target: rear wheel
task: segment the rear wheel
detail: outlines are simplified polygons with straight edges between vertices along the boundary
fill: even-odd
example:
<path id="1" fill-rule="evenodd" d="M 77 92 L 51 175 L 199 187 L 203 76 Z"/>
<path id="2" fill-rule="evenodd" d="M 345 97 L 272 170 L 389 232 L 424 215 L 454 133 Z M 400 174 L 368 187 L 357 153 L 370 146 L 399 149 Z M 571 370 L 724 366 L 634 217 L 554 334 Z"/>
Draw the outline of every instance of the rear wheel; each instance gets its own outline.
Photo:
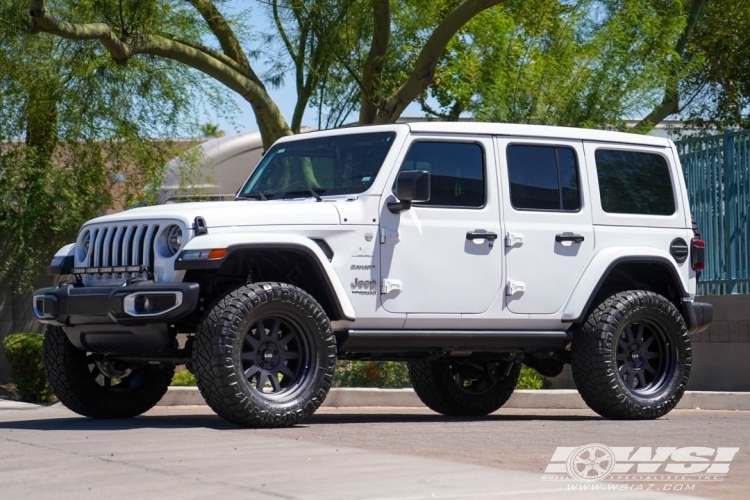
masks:
<path id="1" fill-rule="evenodd" d="M 574 334 L 571 356 L 572 372 L 578 390 L 590 408 L 605 417 L 616 419 L 653 419 L 663 416 L 676 406 L 684 393 L 691 370 L 692 351 L 688 330 L 677 308 L 663 296 L 650 291 L 629 291 L 616 294 L 602 302 L 589 316 L 586 321 Z"/>
<path id="2" fill-rule="evenodd" d="M 71 343 L 62 328 L 48 325 L 45 332 L 43 347 L 43 366 L 48 383 L 56 396 L 67 408 L 83 416 L 100 419 L 127 418 L 142 414 L 156 405 L 166 392 L 171 382 L 174 371 L 174 365 L 128 364 L 107 360 L 104 356 L 80 350 Z"/>
<path id="3" fill-rule="evenodd" d="M 505 404 L 512 394 L 518 381 L 521 365 L 511 361 L 476 361 L 439 360 L 435 361 L 419 361 L 408 363 L 409 373 L 413 388 L 422 402 L 431 409 L 441 414 L 455 416 L 480 416 L 487 415 L 497 410 Z"/>
<path id="4" fill-rule="evenodd" d="M 208 405 L 220 416 L 238 425 L 256 427 L 271 427 L 292 426 L 310 416 L 323 402 L 331 386 L 336 362 L 336 345 L 329 321 L 320 305 L 306 292 L 291 285 L 280 283 L 258 283 L 241 287 L 227 295 L 215 305 L 200 326 L 196 339 L 193 364 L 199 388 Z"/>

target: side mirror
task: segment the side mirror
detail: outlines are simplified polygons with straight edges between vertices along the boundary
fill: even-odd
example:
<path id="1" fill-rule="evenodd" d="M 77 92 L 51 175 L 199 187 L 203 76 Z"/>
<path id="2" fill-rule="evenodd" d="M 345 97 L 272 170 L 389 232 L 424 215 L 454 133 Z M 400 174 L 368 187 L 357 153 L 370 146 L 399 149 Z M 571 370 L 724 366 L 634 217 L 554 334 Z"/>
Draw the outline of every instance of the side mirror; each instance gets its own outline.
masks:
<path id="1" fill-rule="evenodd" d="M 430 174 L 426 171 L 402 171 L 397 175 L 395 194 L 400 201 L 387 203 L 388 208 L 392 213 L 397 214 L 410 209 L 412 202 L 424 202 L 430 200 Z"/>

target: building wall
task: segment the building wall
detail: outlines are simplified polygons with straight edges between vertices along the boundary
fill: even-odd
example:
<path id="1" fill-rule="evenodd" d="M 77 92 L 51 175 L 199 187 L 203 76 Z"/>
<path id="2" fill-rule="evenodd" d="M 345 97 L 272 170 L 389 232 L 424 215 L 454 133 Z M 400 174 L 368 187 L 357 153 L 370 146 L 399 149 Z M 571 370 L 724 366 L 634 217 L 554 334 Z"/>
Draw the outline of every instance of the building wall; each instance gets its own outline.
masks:
<path id="1" fill-rule="evenodd" d="M 714 305 L 714 319 L 709 329 L 692 337 L 693 355 L 693 365 L 688 390 L 709 391 L 750 391 L 750 295 L 729 295 L 696 297 L 696 301 L 708 302 Z M 576 388 L 568 365 L 561 375 L 551 379 L 554 388 Z"/>

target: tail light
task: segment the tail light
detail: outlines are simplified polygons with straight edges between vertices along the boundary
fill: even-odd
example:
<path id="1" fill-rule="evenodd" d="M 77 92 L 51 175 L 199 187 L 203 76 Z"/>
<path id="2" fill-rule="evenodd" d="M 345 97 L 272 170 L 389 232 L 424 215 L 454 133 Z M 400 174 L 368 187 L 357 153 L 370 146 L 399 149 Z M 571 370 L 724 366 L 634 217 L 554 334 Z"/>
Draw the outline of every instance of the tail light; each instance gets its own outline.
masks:
<path id="1" fill-rule="evenodd" d="M 691 250 L 690 254 L 691 258 L 691 265 L 692 269 L 696 271 L 700 271 L 704 270 L 705 266 L 705 242 L 701 239 L 691 239 Z"/>

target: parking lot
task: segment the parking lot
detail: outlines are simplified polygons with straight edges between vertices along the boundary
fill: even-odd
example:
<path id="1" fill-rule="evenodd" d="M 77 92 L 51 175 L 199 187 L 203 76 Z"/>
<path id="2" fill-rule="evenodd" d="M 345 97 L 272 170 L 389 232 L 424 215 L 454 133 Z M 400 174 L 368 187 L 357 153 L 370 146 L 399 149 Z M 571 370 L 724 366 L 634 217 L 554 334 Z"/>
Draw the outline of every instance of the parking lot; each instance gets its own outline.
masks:
<path id="1" fill-rule="evenodd" d="M 651 491 L 580 491 L 571 489 L 570 483 L 542 481 L 542 475 L 556 447 L 601 443 L 612 447 L 669 446 L 740 447 L 723 482 L 697 482 L 688 494 L 694 497 L 723 498 L 745 498 L 750 478 L 750 433 L 747 428 L 749 412 L 677 410 L 660 420 L 645 422 L 620 422 L 603 420 L 587 410 L 502 410 L 485 419 L 447 419 L 422 408 L 323 408 L 305 424 L 289 429 L 238 429 L 212 414 L 206 406 L 158 407 L 143 416 L 132 420 L 96 421 L 81 418 L 59 405 L 46 408 L 0 401 L 0 489 L 3 499 L 66 498 L 202 498 L 228 494 L 236 498 L 329 498 L 460 499 L 483 498 L 679 498 L 673 493 L 657 492 L 665 483 L 653 483 Z"/>

